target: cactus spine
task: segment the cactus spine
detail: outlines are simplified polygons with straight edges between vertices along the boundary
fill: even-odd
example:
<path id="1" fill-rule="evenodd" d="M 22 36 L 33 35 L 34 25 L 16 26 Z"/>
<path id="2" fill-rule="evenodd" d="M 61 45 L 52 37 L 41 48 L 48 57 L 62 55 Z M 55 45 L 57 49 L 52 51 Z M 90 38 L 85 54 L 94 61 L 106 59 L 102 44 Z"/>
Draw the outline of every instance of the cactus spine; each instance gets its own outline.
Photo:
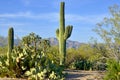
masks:
<path id="1" fill-rule="evenodd" d="M 14 31 L 12 27 L 10 29 L 9 27 L 8 34 L 8 52 L 7 57 L 9 61 L 9 65 L 11 61 L 10 62 L 11 58 L 11 54 L 12 50 L 14 47 Z"/>
<path id="2" fill-rule="evenodd" d="M 64 7 L 65 3 L 63 2 L 61 2 L 60 7 L 60 22 L 59 29 L 56 30 L 56 35 L 59 42 L 59 46 L 60 60 L 60 65 L 64 65 L 66 53 L 66 40 L 70 37 L 72 32 L 73 26 L 69 25 L 65 28 L 65 22 L 64 11 Z"/>

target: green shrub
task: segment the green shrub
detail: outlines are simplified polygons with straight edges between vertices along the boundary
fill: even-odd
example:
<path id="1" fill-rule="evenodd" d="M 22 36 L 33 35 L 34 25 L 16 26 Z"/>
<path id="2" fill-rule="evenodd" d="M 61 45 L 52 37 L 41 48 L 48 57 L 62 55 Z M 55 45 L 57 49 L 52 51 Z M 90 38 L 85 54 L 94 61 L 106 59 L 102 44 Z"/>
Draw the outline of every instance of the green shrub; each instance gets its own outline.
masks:
<path id="1" fill-rule="evenodd" d="M 66 60 L 65 64 L 66 68 L 75 69 L 74 64 L 75 62 L 81 58 L 80 54 L 78 54 L 77 50 L 73 48 L 69 48 L 68 50 L 67 48 Z"/>
<path id="2" fill-rule="evenodd" d="M 120 62 L 113 59 L 109 59 L 111 60 L 108 60 L 107 65 L 107 70 L 104 80 L 120 80 Z"/>
<path id="3" fill-rule="evenodd" d="M 75 63 L 75 68 L 81 70 L 90 70 L 92 64 L 88 61 L 86 60 L 77 60 Z"/>
<path id="4" fill-rule="evenodd" d="M 0 48 L 0 57 L 2 55 L 6 55 L 7 51 L 7 46 L 3 46 L 1 47 Z"/>
<path id="5" fill-rule="evenodd" d="M 59 65 L 60 60 L 59 57 L 59 50 L 58 46 L 51 46 L 50 48 L 49 46 L 49 51 L 47 53 L 47 59 L 48 57 L 50 61 L 54 62 L 54 64 Z"/>

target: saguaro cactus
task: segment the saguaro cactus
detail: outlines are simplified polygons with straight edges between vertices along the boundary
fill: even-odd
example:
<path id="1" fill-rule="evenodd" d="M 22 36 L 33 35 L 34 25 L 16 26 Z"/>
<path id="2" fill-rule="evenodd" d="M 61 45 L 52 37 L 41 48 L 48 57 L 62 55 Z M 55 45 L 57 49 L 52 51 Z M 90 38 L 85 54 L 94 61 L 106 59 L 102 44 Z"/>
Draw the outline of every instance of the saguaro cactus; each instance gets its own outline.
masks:
<path id="1" fill-rule="evenodd" d="M 14 47 L 14 31 L 12 27 L 10 29 L 9 27 L 8 34 L 8 52 L 7 57 L 9 61 L 9 64 L 11 59 L 11 54 L 12 50 Z"/>
<path id="2" fill-rule="evenodd" d="M 64 65 L 66 53 L 66 40 L 70 37 L 72 32 L 73 26 L 69 25 L 65 28 L 65 22 L 64 11 L 64 7 L 65 3 L 63 2 L 61 2 L 60 7 L 60 22 L 59 29 L 56 30 L 56 35 L 59 42 L 59 46 L 60 60 L 60 65 Z"/>

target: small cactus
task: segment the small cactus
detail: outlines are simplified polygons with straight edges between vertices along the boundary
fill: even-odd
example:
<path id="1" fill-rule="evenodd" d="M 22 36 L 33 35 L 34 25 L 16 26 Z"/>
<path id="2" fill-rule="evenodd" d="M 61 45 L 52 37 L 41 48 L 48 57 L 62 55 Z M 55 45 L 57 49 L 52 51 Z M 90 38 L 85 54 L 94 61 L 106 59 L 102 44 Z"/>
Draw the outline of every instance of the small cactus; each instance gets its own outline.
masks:
<path id="1" fill-rule="evenodd" d="M 12 49 L 14 48 L 14 31 L 12 27 L 10 29 L 9 27 L 8 36 L 8 52 L 7 57 L 9 61 L 9 65 L 10 64 L 11 56 Z"/>
<path id="2" fill-rule="evenodd" d="M 65 61 L 66 51 L 66 40 L 70 37 L 72 32 L 73 26 L 69 25 L 65 28 L 65 22 L 64 11 L 64 7 L 65 3 L 63 2 L 61 2 L 60 9 L 60 25 L 59 29 L 56 30 L 56 35 L 59 42 L 59 46 L 60 60 L 60 65 L 63 65 Z"/>

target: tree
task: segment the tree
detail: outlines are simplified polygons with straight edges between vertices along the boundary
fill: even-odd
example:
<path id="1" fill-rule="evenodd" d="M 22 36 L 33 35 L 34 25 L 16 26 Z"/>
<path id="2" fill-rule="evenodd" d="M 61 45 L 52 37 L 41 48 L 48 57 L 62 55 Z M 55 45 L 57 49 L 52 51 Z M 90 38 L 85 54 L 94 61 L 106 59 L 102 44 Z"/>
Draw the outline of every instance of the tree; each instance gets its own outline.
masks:
<path id="1" fill-rule="evenodd" d="M 106 48 L 108 53 L 107 54 L 109 58 L 113 58 L 118 61 L 120 60 L 120 7 L 117 5 L 115 5 L 109 8 L 110 10 L 111 16 L 109 17 L 105 17 L 102 22 L 98 23 L 96 28 L 94 30 L 103 40 L 106 46 Z"/>

